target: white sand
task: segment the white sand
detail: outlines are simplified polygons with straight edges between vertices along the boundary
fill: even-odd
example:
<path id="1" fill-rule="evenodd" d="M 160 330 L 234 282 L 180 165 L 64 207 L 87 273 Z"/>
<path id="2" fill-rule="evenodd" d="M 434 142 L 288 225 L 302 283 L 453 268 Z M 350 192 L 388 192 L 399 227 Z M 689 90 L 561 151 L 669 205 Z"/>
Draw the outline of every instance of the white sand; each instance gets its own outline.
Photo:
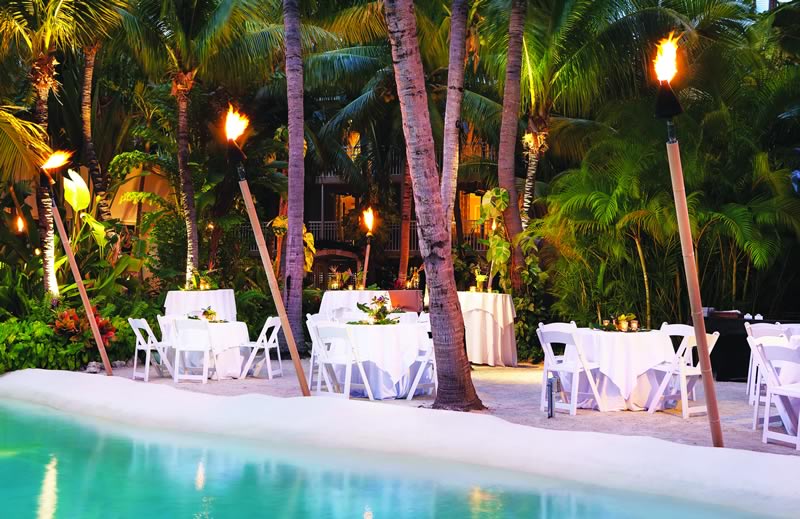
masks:
<path id="1" fill-rule="evenodd" d="M 48 406 L 77 416 L 84 415 L 139 427 L 143 424 L 164 430 L 189 431 L 258 440 L 269 438 L 273 444 L 319 446 L 432 458 L 445 461 L 462 462 L 632 491 L 674 496 L 784 517 L 796 517 L 800 502 L 797 479 L 800 469 L 800 457 L 683 445 L 647 437 L 621 436 L 591 432 L 546 430 L 514 424 L 487 414 L 466 414 L 330 398 L 279 398 L 262 395 L 219 396 L 179 390 L 164 384 L 145 384 L 121 378 L 55 371 L 27 370 L 0 376 L 0 397 Z"/>

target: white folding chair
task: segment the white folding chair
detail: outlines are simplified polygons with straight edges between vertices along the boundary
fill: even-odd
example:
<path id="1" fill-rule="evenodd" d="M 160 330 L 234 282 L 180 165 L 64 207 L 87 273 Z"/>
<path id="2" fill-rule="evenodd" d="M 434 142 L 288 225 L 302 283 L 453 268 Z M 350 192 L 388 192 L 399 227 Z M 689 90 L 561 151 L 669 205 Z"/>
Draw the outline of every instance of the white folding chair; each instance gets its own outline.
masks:
<path id="1" fill-rule="evenodd" d="M 211 345 L 207 321 L 203 320 L 183 319 L 176 319 L 174 323 L 175 334 L 176 338 L 174 345 L 175 349 L 175 360 L 173 377 L 175 384 L 182 380 L 200 380 L 203 384 L 207 383 L 210 359 Z M 203 357 L 202 364 L 202 375 L 196 375 L 188 373 L 189 369 L 186 365 L 185 354 L 190 352 L 202 353 Z M 185 373 L 181 373 L 181 365 L 182 355 Z"/>
<path id="2" fill-rule="evenodd" d="M 767 336 L 758 338 L 748 336 L 748 342 L 752 351 L 757 358 L 762 374 L 766 381 L 766 393 L 763 423 L 762 442 L 767 443 L 771 439 L 793 444 L 800 451 L 800 418 L 785 397 L 800 399 L 800 381 L 792 381 L 782 380 L 782 372 L 800 369 L 800 351 L 790 345 L 788 340 L 785 336 L 771 337 Z M 769 429 L 771 409 L 773 404 L 777 409 L 786 433 L 774 431 Z"/>
<path id="3" fill-rule="evenodd" d="M 422 323 L 417 323 L 420 344 L 421 346 L 418 350 L 417 356 L 414 363 L 419 363 L 419 367 L 415 376 L 409 392 L 407 396 L 407 400 L 412 400 L 418 388 L 419 389 L 433 389 L 434 393 L 438 390 L 438 374 L 436 368 L 435 353 L 432 339 L 430 335 L 431 330 L 430 321 Z M 430 367 L 432 381 L 420 384 L 422 377 Z"/>
<path id="4" fill-rule="evenodd" d="M 750 405 L 757 406 L 764 401 L 763 388 L 763 380 L 758 374 L 759 370 L 756 357 L 752 350 L 749 363 L 746 393 Z M 784 334 L 783 328 L 780 322 L 772 323 L 757 323 L 753 324 L 746 322 L 744 324 L 747 336 L 756 338 L 765 337 L 776 337 Z"/>
<path id="5" fill-rule="evenodd" d="M 331 322 L 330 320 L 321 314 L 306 314 L 306 324 L 308 328 L 312 343 L 311 355 L 309 363 L 308 384 L 309 388 L 313 388 L 313 379 L 315 366 L 319 372 L 318 354 L 322 346 L 316 330 L 316 323 Z"/>
<path id="6" fill-rule="evenodd" d="M 398 324 L 417 324 L 419 321 L 419 315 L 415 312 L 401 312 L 403 313 L 390 314 L 389 318 L 398 319 Z"/>
<path id="7" fill-rule="evenodd" d="M 540 408 L 543 412 L 547 410 L 547 381 L 551 372 L 561 382 L 560 391 L 562 402 L 554 402 L 555 410 L 562 409 L 568 410 L 571 416 L 577 415 L 577 406 L 579 394 L 587 394 L 580 392 L 580 375 L 584 373 L 591 389 L 591 394 L 600 411 L 604 410 L 595 379 L 592 373 L 592 369 L 598 369 L 600 365 L 587 361 L 577 336 L 577 327 L 574 321 L 569 323 L 539 324 L 536 332 L 545 354 L 545 360 Z M 566 348 L 573 347 L 577 358 L 571 359 L 566 356 L 556 356 L 553 349 L 552 344 L 564 344 Z M 567 402 L 563 386 L 562 374 L 571 374 L 570 385 L 570 398 Z"/>
<path id="8" fill-rule="evenodd" d="M 695 332 L 692 326 L 680 324 L 669 324 L 665 322 L 661 327 L 661 332 L 671 336 L 683 337 L 672 361 L 662 363 L 653 367 L 651 372 L 655 382 L 655 372 L 662 372 L 663 378 L 655 393 L 648 404 L 648 410 L 650 414 L 655 413 L 662 401 L 666 404 L 667 402 L 680 400 L 683 419 L 687 419 L 693 414 L 706 413 L 708 408 L 704 405 L 700 406 L 690 406 L 689 401 L 696 401 L 695 385 L 701 380 L 702 373 L 699 363 L 695 364 L 694 359 L 694 351 L 697 346 L 697 342 Z M 707 340 L 710 355 L 719 337 L 719 331 L 712 334 L 707 334 Z M 677 381 L 670 393 L 665 392 L 673 381 Z"/>
<path id="9" fill-rule="evenodd" d="M 359 359 L 348 330 L 345 325 L 333 323 L 315 323 L 316 332 L 320 343 L 317 359 L 321 375 L 317 380 L 317 394 L 322 392 L 321 386 L 324 379 L 328 393 L 333 394 L 337 385 L 342 387 L 341 397 L 349 399 L 353 387 L 365 389 L 369 399 L 374 400 L 372 391 L 362 363 Z M 345 366 L 345 379 L 343 387 L 339 384 L 334 370 L 335 366 Z M 362 384 L 352 383 L 352 367 L 354 363 L 357 367 L 362 379 Z"/>
<path id="10" fill-rule="evenodd" d="M 244 366 L 239 378 L 242 379 L 246 377 L 250 370 L 256 357 L 262 350 L 264 354 L 264 365 L 266 366 L 268 379 L 272 380 L 273 374 L 272 363 L 270 353 L 271 348 L 277 351 L 278 365 L 277 374 L 283 377 L 281 353 L 278 338 L 278 334 L 281 328 L 280 318 L 276 316 L 268 317 L 256 341 L 243 344 L 242 347 L 250 348 L 251 352 Z M 254 377 L 259 370 L 257 367 L 253 374 Z"/>
<path id="11" fill-rule="evenodd" d="M 172 346 L 168 342 L 158 341 L 149 325 L 145 319 L 137 319 L 129 318 L 128 321 L 135 335 L 135 349 L 132 379 L 142 378 L 145 382 L 149 381 L 150 364 L 157 369 L 160 376 L 164 376 L 164 367 L 170 377 L 172 375 L 172 366 L 167 357 L 167 349 Z M 137 372 L 138 355 L 141 350 L 145 353 L 144 368 L 142 372 Z M 158 359 L 151 355 L 151 352 L 156 352 Z"/>

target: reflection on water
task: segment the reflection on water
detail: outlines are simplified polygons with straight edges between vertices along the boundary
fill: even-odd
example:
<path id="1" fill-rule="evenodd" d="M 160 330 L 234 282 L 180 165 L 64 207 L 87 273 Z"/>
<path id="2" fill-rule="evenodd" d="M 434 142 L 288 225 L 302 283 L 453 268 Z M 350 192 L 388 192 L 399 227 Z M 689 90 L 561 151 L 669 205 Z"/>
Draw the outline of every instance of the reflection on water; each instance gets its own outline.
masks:
<path id="1" fill-rule="evenodd" d="M 243 447 L 232 440 L 209 437 L 165 436 L 143 430 L 133 437 L 94 426 L 83 426 L 52 413 L 0 407 L 0 452 L 19 452 L 14 456 L 0 457 L 0 500 L 3 504 L 2 517 L 30 517 L 35 509 L 39 518 L 167 518 L 203 518 L 254 517 L 334 519 L 477 518 L 590 518 L 679 517 L 683 518 L 744 517 L 725 510 L 717 511 L 652 497 L 573 488 L 548 482 L 535 488 L 531 482 L 491 484 L 483 469 L 447 466 L 431 460 L 376 461 L 373 469 L 360 460 L 376 458 L 362 453 L 331 457 L 316 451 L 289 452 L 265 439 L 263 448 Z M 398 467 L 404 462 L 417 468 L 413 474 Z"/>

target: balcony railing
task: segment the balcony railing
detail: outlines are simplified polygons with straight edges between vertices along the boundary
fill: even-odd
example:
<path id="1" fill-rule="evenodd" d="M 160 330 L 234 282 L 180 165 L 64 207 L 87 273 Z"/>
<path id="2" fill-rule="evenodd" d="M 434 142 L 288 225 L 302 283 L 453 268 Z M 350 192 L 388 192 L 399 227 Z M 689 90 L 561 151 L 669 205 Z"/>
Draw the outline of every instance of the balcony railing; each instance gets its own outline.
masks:
<path id="1" fill-rule="evenodd" d="M 343 228 L 340 222 L 336 221 L 309 221 L 307 227 L 308 231 L 314 236 L 315 242 L 322 241 L 336 241 L 340 242 L 345 241 Z"/>

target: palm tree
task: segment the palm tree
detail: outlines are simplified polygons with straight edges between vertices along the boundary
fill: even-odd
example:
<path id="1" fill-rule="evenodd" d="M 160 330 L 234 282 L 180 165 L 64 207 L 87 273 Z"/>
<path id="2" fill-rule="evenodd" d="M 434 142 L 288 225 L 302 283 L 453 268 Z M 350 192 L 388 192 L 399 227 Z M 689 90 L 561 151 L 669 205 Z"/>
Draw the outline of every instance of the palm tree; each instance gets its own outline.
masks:
<path id="1" fill-rule="evenodd" d="M 135 0 L 129 13 L 123 13 L 123 26 L 127 34 L 127 41 L 146 73 L 155 78 L 168 75 L 172 85 L 171 93 L 177 104 L 177 154 L 181 193 L 181 205 L 187 233 L 187 249 L 185 281 L 188 287 L 199 266 L 199 240 L 195 202 L 195 190 L 189 163 L 190 146 L 189 121 L 190 94 L 199 76 L 235 85 L 268 70 L 281 50 L 282 36 L 275 25 L 266 23 L 277 15 L 273 5 L 264 5 L 248 0 L 208 0 L 200 2 L 186 2 L 182 0 Z"/>
<path id="2" fill-rule="evenodd" d="M 400 252 L 398 274 L 398 280 L 399 288 L 405 288 L 405 284 L 407 280 L 408 267 L 410 251 L 410 244 L 411 234 L 410 230 L 411 224 L 412 203 L 413 191 L 409 168 L 404 162 L 403 169 L 403 177 L 401 186 L 400 237 Z"/>
<path id="3" fill-rule="evenodd" d="M 426 279 L 430 297 L 431 322 L 437 358 L 439 384 L 434 407 L 461 410 L 481 409 L 483 406 L 472 384 L 469 365 L 464 346 L 464 325 L 457 298 L 449 230 L 441 197 L 421 55 L 417 39 L 417 27 L 413 0 L 385 0 L 384 6 L 402 115 L 408 165 L 414 190 L 421 253 L 425 265 Z"/>
<path id="4" fill-rule="evenodd" d="M 35 99 L 34 118 L 44 131 L 48 131 L 48 102 L 50 93 L 58 87 L 56 76 L 57 61 L 55 55 L 57 51 L 73 50 L 90 41 L 98 34 L 96 28 L 109 27 L 109 21 L 117 16 L 115 8 L 117 3 L 113 0 L 101 0 L 93 2 L 74 0 L 7 0 L 0 8 L 0 53 L 12 50 L 30 66 L 29 76 Z M 53 206 L 46 180 L 40 177 L 37 198 L 38 218 L 42 248 L 44 287 L 47 293 L 58 296 L 58 288 L 55 273 L 55 252 L 54 247 Z"/>
<path id="5" fill-rule="evenodd" d="M 6 106 L 0 106 L 0 180 L 18 180 L 29 176 L 31 171 L 36 171 L 49 151 L 46 142 L 46 134 L 38 124 L 18 118 L 15 113 L 20 107 Z"/>
<path id="6" fill-rule="evenodd" d="M 301 28 L 298 0 L 283 0 L 283 13 L 285 32 L 285 61 L 288 114 L 289 155 L 288 168 L 288 227 L 286 239 L 286 267 L 284 288 L 288 305 L 287 311 L 294 337 L 303 337 L 302 314 L 302 289 L 305 261 L 303 235 L 304 173 L 304 153 L 303 64 L 300 28 Z"/>
<path id="7" fill-rule="evenodd" d="M 451 5 L 450 26 L 450 36 L 446 107 L 444 120 L 441 188 L 442 200 L 444 204 L 446 218 L 449 226 L 453 216 L 458 180 L 459 152 L 459 143 L 460 139 L 459 122 L 464 92 L 464 86 L 465 66 L 464 62 L 467 31 L 468 2 L 464 0 L 453 0 Z"/>
<path id="8" fill-rule="evenodd" d="M 520 98 L 520 85 L 522 58 L 523 32 L 527 8 L 527 0 L 512 0 L 509 19 L 508 44 L 503 92 L 503 107 L 498 150 L 498 185 L 509 193 L 511 203 L 503 213 L 505 226 L 511 242 L 522 231 L 515 177 L 515 164 Z M 517 291 L 522 283 L 519 270 L 524 261 L 519 246 L 515 244 L 512 248 L 511 276 L 512 288 Z"/>

